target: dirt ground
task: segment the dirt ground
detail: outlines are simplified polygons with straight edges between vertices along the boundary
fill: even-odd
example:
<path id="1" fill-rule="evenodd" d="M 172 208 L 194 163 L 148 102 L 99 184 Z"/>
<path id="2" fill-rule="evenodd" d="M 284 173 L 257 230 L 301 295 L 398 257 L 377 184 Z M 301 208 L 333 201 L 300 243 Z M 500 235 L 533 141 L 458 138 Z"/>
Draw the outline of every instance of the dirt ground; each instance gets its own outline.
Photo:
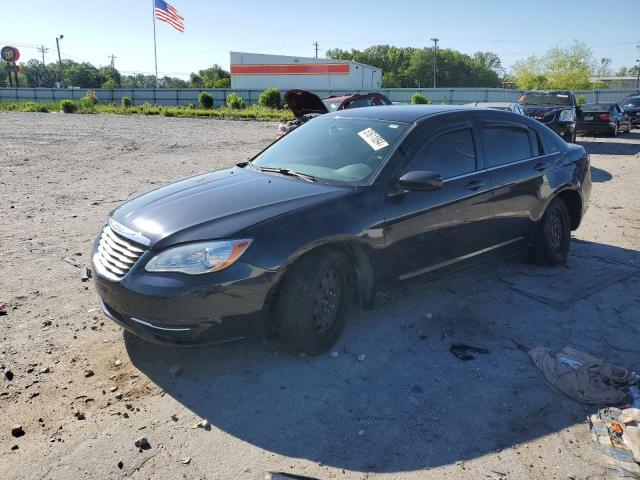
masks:
<path id="1" fill-rule="evenodd" d="M 274 138 L 275 125 L 266 123 L 142 117 L 0 113 L 0 300 L 10 303 L 0 322 L 0 479 L 152 478 L 157 479 L 262 479 L 268 471 L 283 471 L 317 478 L 378 479 L 607 479 L 607 460 L 593 447 L 585 419 L 595 408 L 577 403 L 550 387 L 516 344 L 557 348 L 568 344 L 640 372 L 640 186 L 640 131 L 616 138 L 580 138 L 591 154 L 594 182 L 591 206 L 582 227 L 576 232 L 569 264 L 558 271 L 531 266 L 518 256 L 498 259 L 430 282 L 418 282 L 381 298 L 373 312 L 354 312 L 334 356 L 302 357 L 287 350 L 276 340 L 252 341 L 206 349 L 171 349 L 124 339 L 121 330 L 100 314 L 92 281 L 81 282 L 81 267 L 89 264 L 92 243 L 110 209 L 134 194 L 185 176 L 231 165 L 260 150 Z M 561 274 L 585 277 L 601 270 L 599 261 L 633 268 L 635 273 L 609 286 L 602 284 L 587 296 L 562 306 L 542 302 L 514 290 L 508 280 L 522 274 L 541 285 Z M 464 363 L 448 351 L 458 341 L 490 350 Z M 140 451 L 133 442 L 146 436 L 151 448 Z M 26 435 L 12 438 L 12 426 L 21 425 Z M 194 427 L 206 419 L 208 428 Z"/>

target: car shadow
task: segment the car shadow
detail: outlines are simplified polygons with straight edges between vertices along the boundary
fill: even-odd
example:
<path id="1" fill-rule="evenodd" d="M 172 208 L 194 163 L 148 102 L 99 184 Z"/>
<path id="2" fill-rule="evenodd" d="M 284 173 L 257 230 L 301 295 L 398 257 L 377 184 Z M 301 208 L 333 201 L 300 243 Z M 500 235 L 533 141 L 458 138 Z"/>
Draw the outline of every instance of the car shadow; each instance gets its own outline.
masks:
<path id="1" fill-rule="evenodd" d="M 613 177 L 608 171 L 598 168 L 591 166 L 591 175 L 592 181 L 597 182 L 605 182 L 610 181 Z"/>
<path id="2" fill-rule="evenodd" d="M 633 130 L 631 132 L 620 134 L 617 138 L 613 138 L 602 135 L 601 136 L 577 137 L 577 144 L 582 145 L 589 154 L 618 155 L 635 155 L 640 153 L 640 132 Z"/>
<path id="3" fill-rule="evenodd" d="M 640 306 L 634 297 L 640 286 L 638 273 L 561 311 L 512 290 L 504 278 L 519 273 L 537 276 L 544 283 L 556 270 L 528 265 L 519 254 L 496 259 L 432 281 L 415 281 L 382 296 L 372 312 L 355 311 L 333 355 L 306 357 L 293 353 L 276 340 L 248 341 L 213 348 L 179 349 L 154 345 L 125 336 L 127 349 L 133 364 L 166 392 L 217 429 L 267 451 L 353 471 L 374 472 L 408 472 L 476 458 L 558 432 L 581 422 L 596 408 L 577 403 L 550 387 L 529 360 L 522 347 L 544 346 L 556 349 L 568 344 L 621 365 L 640 367 L 640 329 L 633 321 L 640 313 Z M 640 266 L 640 253 L 604 244 L 575 241 L 567 268 L 596 258 Z M 449 352 L 453 344 L 465 344 L 489 351 L 464 362 Z M 169 373 L 173 365 L 181 366 L 180 376 Z"/>

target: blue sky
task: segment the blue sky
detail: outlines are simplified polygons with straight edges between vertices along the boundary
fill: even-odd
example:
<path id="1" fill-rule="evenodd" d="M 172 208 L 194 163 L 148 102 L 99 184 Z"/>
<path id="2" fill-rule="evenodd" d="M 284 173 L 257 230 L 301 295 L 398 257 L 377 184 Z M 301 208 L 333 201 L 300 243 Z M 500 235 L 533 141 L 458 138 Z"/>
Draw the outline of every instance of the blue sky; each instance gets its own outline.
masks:
<path id="1" fill-rule="evenodd" d="M 215 1 L 197 0 L 169 0 L 185 18 L 186 32 L 181 34 L 165 23 L 157 22 L 159 73 L 185 77 L 191 72 L 217 63 L 228 68 L 230 50 L 305 56 L 314 56 L 314 41 L 319 41 L 322 57 L 329 48 L 361 49 L 373 44 L 386 43 L 398 46 L 431 46 L 430 37 L 440 37 L 440 48 L 454 48 L 469 54 L 482 49 L 496 52 L 507 68 L 520 58 L 541 53 L 551 46 L 571 44 L 574 39 L 583 41 L 592 48 L 595 58 L 611 57 L 614 67 L 634 65 L 637 53 L 635 45 L 640 38 L 632 2 L 627 2 L 628 15 L 623 13 L 624 8 L 610 8 L 601 0 L 539 0 L 532 2 L 497 0 L 424 0 L 420 1 L 338 0 L 261 2 L 256 0 Z M 21 61 L 40 56 L 34 46 L 42 44 L 50 49 L 46 55 L 46 62 L 56 61 L 55 36 L 64 34 L 61 47 L 63 57 L 100 65 L 109 64 L 108 55 L 115 54 L 115 66 L 124 73 L 153 73 L 152 0 L 111 0 L 107 2 L 71 0 L 0 0 L 0 45 L 12 44 L 21 50 Z"/>

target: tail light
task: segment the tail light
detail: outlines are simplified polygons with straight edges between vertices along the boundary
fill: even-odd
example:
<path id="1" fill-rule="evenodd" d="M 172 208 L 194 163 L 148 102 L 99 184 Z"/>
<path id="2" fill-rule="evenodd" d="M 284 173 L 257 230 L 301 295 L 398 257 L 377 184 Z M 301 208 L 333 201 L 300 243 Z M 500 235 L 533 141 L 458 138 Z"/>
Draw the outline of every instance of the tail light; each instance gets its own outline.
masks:
<path id="1" fill-rule="evenodd" d="M 607 121 L 611 121 L 611 115 L 609 113 L 605 113 L 600 115 L 600 120 Z"/>

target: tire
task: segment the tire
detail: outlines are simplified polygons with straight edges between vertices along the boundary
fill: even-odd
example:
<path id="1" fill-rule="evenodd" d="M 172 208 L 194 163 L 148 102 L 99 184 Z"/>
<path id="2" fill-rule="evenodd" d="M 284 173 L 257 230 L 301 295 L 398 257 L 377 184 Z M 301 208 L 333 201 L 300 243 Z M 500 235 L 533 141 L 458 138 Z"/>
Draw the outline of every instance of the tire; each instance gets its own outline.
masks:
<path id="1" fill-rule="evenodd" d="M 555 198 L 548 206 L 537 228 L 536 235 L 530 251 L 530 258 L 533 263 L 540 265 L 546 265 L 557 266 L 566 263 L 570 248 L 571 236 L 570 215 L 567 207 L 564 201 L 560 198 Z"/>
<path id="2" fill-rule="evenodd" d="M 576 143 L 576 136 L 577 136 L 576 132 L 572 133 L 571 133 L 568 132 L 563 135 L 563 139 L 568 143 Z"/>
<path id="3" fill-rule="evenodd" d="M 346 321 L 346 317 L 353 297 L 350 287 L 351 268 L 347 257 L 342 252 L 326 249 L 322 249 L 304 256 L 292 265 L 283 279 L 278 299 L 277 318 L 281 333 L 286 342 L 294 349 L 313 355 L 324 353 L 333 346 L 343 331 Z"/>

